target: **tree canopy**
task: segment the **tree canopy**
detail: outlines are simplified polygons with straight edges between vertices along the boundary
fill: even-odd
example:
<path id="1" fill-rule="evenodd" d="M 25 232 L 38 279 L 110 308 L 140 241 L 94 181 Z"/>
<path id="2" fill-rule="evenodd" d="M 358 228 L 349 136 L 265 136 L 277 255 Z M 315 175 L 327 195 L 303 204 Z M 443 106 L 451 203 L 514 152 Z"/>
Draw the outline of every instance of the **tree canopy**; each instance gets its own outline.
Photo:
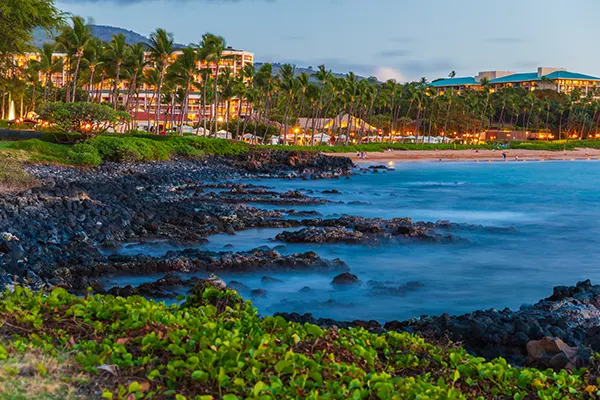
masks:
<path id="1" fill-rule="evenodd" d="M 55 6 L 53 0 L 0 0 L 0 54 L 19 52 L 25 51 L 31 40 L 31 34 L 34 28 L 40 27 L 48 30 L 53 28 L 61 21 L 61 13 Z"/>

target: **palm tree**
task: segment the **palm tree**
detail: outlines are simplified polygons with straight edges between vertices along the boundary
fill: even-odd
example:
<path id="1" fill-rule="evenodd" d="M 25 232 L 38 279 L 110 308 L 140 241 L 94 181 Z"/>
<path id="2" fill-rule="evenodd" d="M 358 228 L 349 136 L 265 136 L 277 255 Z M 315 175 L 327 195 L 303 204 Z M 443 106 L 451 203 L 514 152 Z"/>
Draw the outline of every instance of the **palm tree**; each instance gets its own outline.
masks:
<path id="1" fill-rule="evenodd" d="M 169 73 L 176 83 L 184 88 L 183 104 L 179 126 L 179 135 L 183 134 L 182 130 L 184 119 L 188 114 L 190 90 L 194 79 L 200 72 L 198 65 L 198 54 L 196 49 L 191 47 L 183 48 L 183 53 L 170 68 Z"/>
<path id="2" fill-rule="evenodd" d="M 145 70 L 145 80 L 148 86 L 157 88 L 159 86 L 161 78 L 159 72 L 157 68 L 154 68 Z M 151 114 L 150 112 L 152 103 L 155 103 L 157 91 L 153 91 L 152 98 L 149 103 L 146 104 L 146 109 L 148 121 L 147 127 L 149 131 L 151 127 Z M 160 102 L 156 100 L 156 105 L 157 109 L 160 108 Z M 157 128 L 158 130 L 158 124 L 154 127 L 155 129 L 155 133 L 158 133 Z"/>
<path id="3" fill-rule="evenodd" d="M 40 61 L 36 60 L 32 61 L 32 67 L 40 73 L 44 78 L 44 103 L 47 101 L 48 87 L 52 85 L 52 74 L 61 72 L 63 69 L 63 62 L 61 58 L 53 56 L 57 48 L 56 44 L 49 43 L 45 43 L 40 50 Z"/>
<path id="4" fill-rule="evenodd" d="M 288 145 L 287 144 L 288 120 L 288 116 L 289 108 L 290 104 L 294 101 L 294 97 L 295 67 L 289 64 L 285 64 L 281 66 L 279 73 L 280 79 L 280 89 L 282 94 L 285 99 L 284 121 L 283 130 L 284 144 Z"/>
<path id="5" fill-rule="evenodd" d="M 69 91 L 69 84 L 66 85 L 66 101 L 70 103 L 71 99 L 75 102 L 75 94 L 77 87 L 77 81 L 81 63 L 84 53 L 90 42 L 92 35 L 90 26 L 86 23 L 82 17 L 74 16 L 72 19 L 72 26 L 66 26 L 61 29 L 60 33 L 56 39 L 57 44 L 65 50 L 68 54 L 71 67 L 73 64 L 73 60 L 75 60 L 75 68 L 73 73 L 72 84 L 73 82 L 72 95 Z"/>
<path id="6" fill-rule="evenodd" d="M 121 72 L 121 68 L 124 61 L 129 57 L 130 49 L 124 34 L 120 33 L 113 36 L 111 42 L 107 45 L 105 53 L 105 58 L 114 69 L 115 76 L 113 84 L 113 107 L 116 111 L 118 101 L 120 88 L 119 87 Z"/>
<path id="7" fill-rule="evenodd" d="M 129 107 L 131 96 L 137 92 L 140 78 L 143 78 L 143 73 L 144 69 L 148 64 L 145 57 L 146 46 L 142 43 L 136 43 L 130 47 L 128 57 L 125 61 L 125 67 L 130 80 L 129 89 L 126 100 L 125 105 L 126 110 L 129 110 Z"/>
<path id="8" fill-rule="evenodd" d="M 94 101 L 95 96 L 93 92 L 94 90 L 94 84 L 97 70 L 103 67 L 105 63 L 104 57 L 105 47 L 105 43 L 101 40 L 95 37 L 90 39 L 89 44 L 86 49 L 84 56 L 89 72 L 89 81 L 88 88 L 90 101 Z"/>
<path id="9" fill-rule="evenodd" d="M 240 133 L 240 129 L 242 109 L 243 102 L 247 97 L 250 88 L 249 87 L 254 77 L 255 73 L 255 69 L 253 64 L 246 64 L 242 70 L 238 74 L 235 80 L 233 87 L 233 92 L 238 101 L 237 122 L 235 137 L 236 141 L 238 138 Z M 244 127 L 243 131 L 245 131 L 246 123 L 248 118 L 246 118 L 244 122 Z"/>
<path id="10" fill-rule="evenodd" d="M 219 76 L 220 65 L 223 58 L 223 53 L 226 47 L 226 42 L 224 38 L 210 33 L 208 33 L 203 36 L 202 46 L 205 50 L 204 58 L 207 62 L 216 64 L 215 78 Z M 215 79 L 213 88 L 214 96 L 214 115 L 215 131 L 216 133 L 216 128 L 218 113 L 219 98 L 217 84 L 218 86 L 218 79 Z"/>
<path id="11" fill-rule="evenodd" d="M 162 103 L 161 92 L 165 77 L 166 69 L 174 51 L 174 42 L 171 34 L 167 33 L 167 31 L 159 28 L 151 34 L 148 46 L 151 58 L 155 63 L 158 69 L 159 75 L 159 80 L 156 86 L 156 102 L 157 106 L 155 116 L 157 133 L 159 128 L 161 105 Z"/>

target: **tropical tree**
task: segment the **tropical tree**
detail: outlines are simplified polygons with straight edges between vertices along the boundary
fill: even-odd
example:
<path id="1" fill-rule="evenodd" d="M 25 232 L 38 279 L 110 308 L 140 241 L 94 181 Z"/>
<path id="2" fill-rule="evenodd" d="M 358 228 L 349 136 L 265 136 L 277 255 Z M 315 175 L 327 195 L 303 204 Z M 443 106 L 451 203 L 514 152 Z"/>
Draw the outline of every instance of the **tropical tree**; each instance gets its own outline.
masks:
<path id="1" fill-rule="evenodd" d="M 69 92 L 69 85 L 67 80 L 66 102 L 70 102 L 72 98 L 75 101 L 75 92 L 77 88 L 77 82 L 81 64 L 85 51 L 88 47 L 92 38 L 91 28 L 82 17 L 74 16 L 71 20 L 72 24 L 64 27 L 60 30 L 60 34 L 56 37 L 56 41 L 59 47 L 66 51 L 68 56 L 70 66 L 69 70 L 74 67 L 72 78 L 72 93 Z"/>
<path id="2" fill-rule="evenodd" d="M 156 86 L 156 109 L 155 118 L 157 133 L 158 133 L 162 100 L 161 96 L 161 92 L 165 77 L 166 70 L 174 52 L 174 41 L 172 35 L 165 30 L 160 28 L 153 32 L 150 36 L 148 47 L 149 49 L 151 59 L 155 62 L 156 67 L 158 70 L 159 80 Z"/>
<path id="3" fill-rule="evenodd" d="M 61 72 L 63 69 L 63 63 L 62 58 L 54 56 L 57 46 L 53 43 L 45 43 L 40 50 L 40 60 L 34 60 L 31 62 L 31 66 L 36 72 L 44 77 L 44 92 L 43 101 L 46 102 L 48 97 L 48 88 L 52 86 L 52 75 Z"/>
<path id="4" fill-rule="evenodd" d="M 201 47 L 204 48 L 204 60 L 216 66 L 214 76 L 217 77 L 219 76 L 221 60 L 224 58 L 223 53 L 226 47 L 226 42 L 224 38 L 210 33 L 204 35 Z M 216 78 L 213 83 L 214 85 L 213 89 L 214 97 L 214 129 L 216 133 L 217 128 L 218 108 L 219 104 L 218 81 Z"/>
<path id="5" fill-rule="evenodd" d="M 130 55 L 131 50 L 128 44 L 125 35 L 121 33 L 113 36 L 111 42 L 106 46 L 105 57 L 106 61 L 110 64 L 113 69 L 114 74 L 113 89 L 113 109 L 116 111 L 118 102 L 120 89 L 121 67 Z"/>
<path id="6" fill-rule="evenodd" d="M 192 87 L 192 83 L 195 78 L 200 72 L 198 65 L 198 53 L 196 49 L 192 47 L 183 48 L 183 53 L 170 68 L 169 73 L 172 78 L 179 85 L 184 88 L 183 101 L 183 105 L 178 130 L 180 135 L 184 134 L 183 133 L 182 129 L 184 120 L 188 114 L 190 91 Z"/>

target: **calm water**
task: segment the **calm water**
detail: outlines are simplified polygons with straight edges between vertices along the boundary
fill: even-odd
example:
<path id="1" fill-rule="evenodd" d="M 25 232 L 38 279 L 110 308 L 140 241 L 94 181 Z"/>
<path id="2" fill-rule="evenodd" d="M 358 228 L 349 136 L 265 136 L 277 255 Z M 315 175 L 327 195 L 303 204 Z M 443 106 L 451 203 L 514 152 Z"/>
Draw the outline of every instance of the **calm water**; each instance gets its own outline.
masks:
<path id="1" fill-rule="evenodd" d="M 435 221 L 440 219 L 481 225 L 488 228 L 515 228 L 462 230 L 452 233 L 469 239 L 469 244 L 404 244 L 373 247 L 354 245 L 286 245 L 285 254 L 313 250 L 325 258 L 341 258 L 364 283 L 359 287 L 340 290 L 329 285 L 334 274 L 303 273 L 293 274 L 270 273 L 269 276 L 281 279 L 284 284 L 263 284 L 260 279 L 264 274 L 228 275 L 223 279 L 240 281 L 252 288 L 266 288 L 269 297 L 253 301 L 264 315 L 278 311 L 312 312 L 315 316 L 342 319 L 373 319 L 384 321 L 445 312 L 457 314 L 488 308 L 517 308 L 523 304 L 533 303 L 551 294 L 553 286 L 572 284 L 585 278 L 600 283 L 600 267 L 597 252 L 600 247 L 600 162 L 438 163 L 417 163 L 397 164 L 394 172 L 356 176 L 349 180 L 329 181 L 253 181 L 282 191 L 299 188 L 315 191 L 313 195 L 346 203 L 294 208 L 320 211 L 326 218 L 344 214 L 386 218 L 411 217 L 415 220 Z M 226 244 L 232 244 L 237 251 L 248 250 L 263 245 L 274 246 L 280 243 L 271 241 L 281 230 L 263 229 L 211 237 L 205 248 L 221 251 Z M 403 296 L 376 296 L 365 282 L 370 280 L 393 281 L 399 285 L 412 281 L 422 282 L 424 286 Z M 138 246 L 123 250 L 129 253 L 149 252 L 158 255 L 174 247 L 167 245 Z M 138 284 L 156 277 L 114 279 L 113 282 Z M 342 195 L 324 195 L 320 191 L 337 188 Z M 312 288 L 312 292 L 298 292 L 305 286 Z M 363 204 L 346 204 L 356 200 Z"/>

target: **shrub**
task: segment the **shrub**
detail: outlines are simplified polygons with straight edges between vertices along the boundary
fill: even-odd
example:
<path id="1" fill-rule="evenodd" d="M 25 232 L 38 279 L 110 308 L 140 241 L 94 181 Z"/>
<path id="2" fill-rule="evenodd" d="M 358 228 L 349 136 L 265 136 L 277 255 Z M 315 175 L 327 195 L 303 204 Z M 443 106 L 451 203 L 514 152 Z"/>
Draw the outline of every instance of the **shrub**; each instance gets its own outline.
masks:
<path id="1" fill-rule="evenodd" d="M 175 147 L 173 151 L 175 155 L 192 158 L 196 158 L 201 157 L 204 153 L 200 150 L 193 147 L 189 145 L 182 144 Z"/>
<path id="2" fill-rule="evenodd" d="M 75 103 L 50 103 L 45 105 L 40 112 L 40 118 L 51 123 L 57 132 L 78 132 L 87 137 L 93 136 L 105 131 L 112 125 L 119 123 L 126 116 L 122 113 L 118 113 L 108 106 L 94 103 L 84 102 L 77 102 Z"/>
<path id="3" fill-rule="evenodd" d="M 87 143 L 83 143 L 74 145 L 68 152 L 68 157 L 74 164 L 81 165 L 96 166 L 102 164 L 102 157 L 98 153 L 97 149 L 93 146 Z"/>
<path id="4" fill-rule="evenodd" d="M 30 155 L 31 161 L 52 162 L 69 164 L 68 155 L 69 147 L 65 145 L 51 143 L 37 139 L 29 139 L 31 140 L 20 141 L 13 144 L 11 148 L 27 151 Z"/>
<path id="5" fill-rule="evenodd" d="M 0 128 L 8 128 L 9 126 L 9 124 L 7 120 L 0 120 Z"/>
<path id="6" fill-rule="evenodd" d="M 3 294 L 0 301 L 0 318 L 8 322 L 0 344 L 0 360 L 6 360 L 18 350 L 41 349 L 53 354 L 68 352 L 74 367 L 73 376 L 83 375 L 90 387 L 107 399 L 297 399 L 488 399 L 585 399 L 597 397 L 597 360 L 590 371 L 558 372 L 512 367 L 503 358 L 489 361 L 471 356 L 457 346 L 433 345 L 416 335 L 394 332 L 378 335 L 362 329 L 324 329 L 312 324 L 289 323 L 279 316 L 260 318 L 250 302 L 245 302 L 231 290 L 222 291 L 212 287 L 196 288 L 190 300 L 182 305 L 167 305 L 140 297 L 87 296 L 81 297 L 70 294 L 64 289 L 54 289 L 51 293 L 33 292 L 18 286 Z M 107 379 L 98 375 L 108 368 L 120 372 Z"/>
<path id="7" fill-rule="evenodd" d="M 83 134 L 76 132 L 47 132 L 42 136 L 42 140 L 48 141 L 53 143 L 66 144 L 72 144 L 77 143 L 83 140 Z"/>
<path id="8" fill-rule="evenodd" d="M 95 147 L 102 159 L 118 162 L 162 161 L 167 160 L 172 151 L 171 147 L 162 142 L 127 136 L 122 137 L 110 136 L 99 136 L 86 142 Z"/>

